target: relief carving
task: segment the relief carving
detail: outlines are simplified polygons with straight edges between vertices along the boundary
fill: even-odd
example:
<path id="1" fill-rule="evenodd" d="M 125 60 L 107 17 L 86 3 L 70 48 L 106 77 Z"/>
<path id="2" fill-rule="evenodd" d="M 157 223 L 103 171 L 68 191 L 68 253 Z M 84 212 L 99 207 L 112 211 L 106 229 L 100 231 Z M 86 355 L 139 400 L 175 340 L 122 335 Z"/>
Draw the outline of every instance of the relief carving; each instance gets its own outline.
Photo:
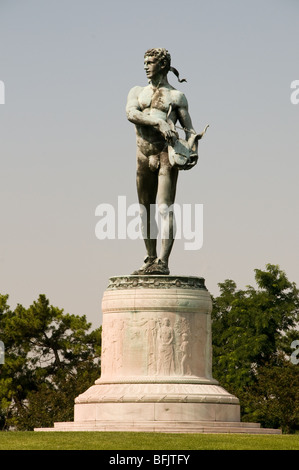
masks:
<path id="1" fill-rule="evenodd" d="M 165 276 L 161 275 L 157 276 L 153 275 L 146 276 L 142 275 L 131 275 L 127 276 L 123 276 L 111 277 L 109 280 L 109 284 L 106 290 L 131 289 L 141 288 L 158 289 L 168 289 L 172 288 L 177 289 L 177 288 L 184 289 L 202 289 L 206 290 L 204 278 L 183 276 L 171 276 L 167 275 Z"/>
<path id="2" fill-rule="evenodd" d="M 167 317 L 162 319 L 162 324 L 159 331 L 159 342 L 158 365 L 158 375 L 171 375 L 175 373 L 175 368 L 174 345 L 174 333 L 172 328 L 170 325 L 170 321 Z"/>
<path id="3" fill-rule="evenodd" d="M 158 331 L 157 322 L 155 319 L 151 319 L 148 321 L 147 328 L 147 353 L 148 357 L 147 362 L 148 367 L 147 368 L 148 375 L 156 375 L 157 373 L 157 360 L 158 356 L 157 351 L 157 341 Z"/>
<path id="4" fill-rule="evenodd" d="M 179 316 L 170 312 L 168 316 L 153 315 L 149 318 L 127 315 L 120 318 L 110 315 L 105 316 L 102 350 L 102 374 L 111 376 L 132 376 L 136 375 L 151 376 L 181 376 L 202 375 L 202 371 L 197 369 L 206 354 L 206 317 L 196 314 L 185 314 Z"/>
<path id="5" fill-rule="evenodd" d="M 105 334 L 103 334 L 102 353 L 101 363 L 102 375 L 109 373 L 110 376 L 117 373 L 122 369 L 123 350 L 123 338 L 124 322 L 122 319 L 106 318 L 103 327 Z"/>
<path id="6" fill-rule="evenodd" d="M 191 349 L 190 342 L 188 338 L 188 335 L 184 333 L 182 336 L 182 342 L 180 347 L 181 357 L 180 363 L 181 367 L 181 371 L 182 375 L 191 375 Z"/>

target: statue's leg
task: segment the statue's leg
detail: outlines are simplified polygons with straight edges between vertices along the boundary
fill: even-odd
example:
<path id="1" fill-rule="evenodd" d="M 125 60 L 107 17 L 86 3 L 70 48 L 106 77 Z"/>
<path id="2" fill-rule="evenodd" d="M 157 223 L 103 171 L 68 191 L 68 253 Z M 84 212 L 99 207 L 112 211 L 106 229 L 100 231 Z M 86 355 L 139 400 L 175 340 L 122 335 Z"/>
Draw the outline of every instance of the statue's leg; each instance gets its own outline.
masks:
<path id="1" fill-rule="evenodd" d="M 149 169 L 149 160 L 139 150 L 137 153 L 137 179 L 136 177 L 138 199 L 140 206 L 141 228 L 142 234 L 145 244 L 147 255 L 141 268 L 132 274 L 145 274 L 145 270 L 154 262 L 157 257 L 157 236 L 158 230 L 155 218 L 155 207 L 158 184 L 158 173 Z"/>
<path id="2" fill-rule="evenodd" d="M 175 224 L 173 206 L 175 199 L 177 179 L 178 177 L 178 170 L 170 166 L 167 152 L 162 152 L 160 159 L 160 167 L 158 179 L 157 201 L 160 217 L 161 215 L 161 246 L 160 255 L 152 266 L 146 272 L 153 274 L 169 274 L 168 262 L 175 238 Z"/>

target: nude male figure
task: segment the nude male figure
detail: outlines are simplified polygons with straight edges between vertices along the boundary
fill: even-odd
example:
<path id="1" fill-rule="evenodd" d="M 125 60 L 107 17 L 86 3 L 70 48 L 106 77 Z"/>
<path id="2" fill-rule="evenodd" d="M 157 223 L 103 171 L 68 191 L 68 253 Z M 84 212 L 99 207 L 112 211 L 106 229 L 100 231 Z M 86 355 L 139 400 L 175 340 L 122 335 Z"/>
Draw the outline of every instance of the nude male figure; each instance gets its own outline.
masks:
<path id="1" fill-rule="evenodd" d="M 174 204 L 178 174 L 178 169 L 170 164 L 168 156 L 168 145 L 173 144 L 178 137 L 175 126 L 177 120 L 185 131 L 187 142 L 195 133 L 188 110 L 188 104 L 185 95 L 169 84 L 167 77 L 168 71 L 173 71 L 178 76 L 177 71 L 170 66 L 170 54 L 164 49 L 150 49 L 144 55 L 144 67 L 149 83 L 146 87 L 137 86 L 132 88 L 128 95 L 126 110 L 128 120 L 135 124 L 137 148 L 137 190 L 140 207 L 141 225 L 147 253 L 144 263 L 134 274 L 169 274 L 168 262 L 175 236 L 174 217 L 171 207 Z M 157 257 L 157 230 L 156 221 L 152 220 L 150 207 L 157 203 L 161 219 L 161 250 Z"/>

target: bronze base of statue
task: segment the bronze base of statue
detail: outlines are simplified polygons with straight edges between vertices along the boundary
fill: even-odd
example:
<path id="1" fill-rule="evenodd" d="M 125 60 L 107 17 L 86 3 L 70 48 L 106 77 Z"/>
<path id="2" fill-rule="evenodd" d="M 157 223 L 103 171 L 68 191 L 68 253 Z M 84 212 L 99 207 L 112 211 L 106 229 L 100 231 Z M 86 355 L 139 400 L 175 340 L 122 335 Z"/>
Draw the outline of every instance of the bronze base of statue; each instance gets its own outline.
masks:
<path id="1" fill-rule="evenodd" d="M 132 275 L 169 275 L 170 273 L 169 269 L 166 263 L 161 260 L 158 258 L 150 257 L 146 257 L 143 264 L 140 269 L 133 272 Z"/>

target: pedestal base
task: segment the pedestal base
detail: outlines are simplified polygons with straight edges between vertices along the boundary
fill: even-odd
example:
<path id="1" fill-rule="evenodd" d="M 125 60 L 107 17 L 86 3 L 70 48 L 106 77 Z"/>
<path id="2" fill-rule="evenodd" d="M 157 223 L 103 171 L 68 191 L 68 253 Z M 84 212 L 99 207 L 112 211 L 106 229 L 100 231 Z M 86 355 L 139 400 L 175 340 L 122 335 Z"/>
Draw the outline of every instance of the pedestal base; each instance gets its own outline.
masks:
<path id="1" fill-rule="evenodd" d="M 111 279 L 103 298 L 102 376 L 90 388 L 76 398 L 73 423 L 55 423 L 54 428 L 48 429 L 39 428 L 35 431 L 123 431 L 180 432 L 189 433 L 205 432 L 280 433 L 279 430 L 265 430 L 255 423 L 241 423 L 239 400 L 222 388 L 212 376 L 211 316 L 212 302 L 202 278 L 178 276 L 119 276 Z"/>
<path id="2" fill-rule="evenodd" d="M 101 432 L 139 432 L 184 433 L 210 433 L 225 434 L 230 433 L 241 434 L 281 434 L 281 431 L 277 429 L 261 428 L 259 423 L 226 422 L 210 421 L 197 421 L 179 422 L 159 421 L 131 422 L 133 421 L 121 422 L 101 421 L 90 422 L 92 421 L 81 422 L 65 422 L 55 423 L 53 428 L 36 428 L 35 432 L 74 432 L 78 431 Z"/>
<path id="3" fill-rule="evenodd" d="M 151 383 L 129 384 L 103 384 L 99 383 L 93 386 L 76 399 L 75 410 L 75 421 L 97 421 L 101 420 L 114 422 L 154 422 L 165 421 L 177 423 L 181 422 L 204 421 L 229 421 L 236 422 L 240 421 L 240 413 L 238 399 L 226 392 L 221 386 L 196 383 L 180 383 Z"/>
<path id="4" fill-rule="evenodd" d="M 236 433 L 259 434 L 281 434 L 281 430 L 261 428 L 259 423 L 240 423 L 240 412 L 238 399 L 230 394 L 218 385 L 197 383 L 193 384 L 148 383 L 136 384 L 103 384 L 97 383 L 76 399 L 74 415 L 74 422 L 67 422 L 55 423 L 53 428 L 38 428 L 34 431 L 61 431 L 152 432 L 175 433 Z"/>

